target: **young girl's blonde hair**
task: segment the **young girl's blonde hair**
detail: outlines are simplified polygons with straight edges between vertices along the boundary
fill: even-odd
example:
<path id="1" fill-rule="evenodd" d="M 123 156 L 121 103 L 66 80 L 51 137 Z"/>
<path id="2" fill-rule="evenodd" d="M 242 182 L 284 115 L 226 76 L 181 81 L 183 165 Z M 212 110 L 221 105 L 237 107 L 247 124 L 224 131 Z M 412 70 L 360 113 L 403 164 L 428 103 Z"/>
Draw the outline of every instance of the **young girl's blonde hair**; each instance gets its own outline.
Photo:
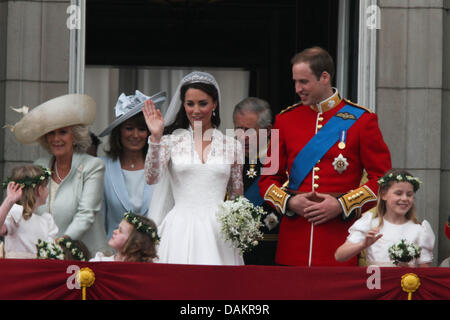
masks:
<path id="1" fill-rule="evenodd" d="M 153 262 L 153 259 L 157 258 L 157 251 L 156 246 L 158 242 L 157 238 L 153 237 L 148 233 L 142 232 L 138 230 L 136 226 L 132 224 L 133 228 L 121 252 L 122 255 L 126 257 L 124 261 L 133 262 Z M 141 222 L 147 225 L 157 234 L 157 227 L 153 220 L 146 218 L 148 217 L 140 216 L 139 218 Z"/>
<path id="2" fill-rule="evenodd" d="M 404 179 L 404 177 L 413 177 L 408 171 L 401 169 L 392 169 L 387 172 L 383 178 L 379 180 L 380 187 L 379 185 L 377 208 L 375 216 L 379 218 L 379 227 L 383 226 L 383 218 L 387 210 L 386 205 L 386 201 L 382 200 L 382 196 L 386 194 L 389 189 L 391 188 L 394 183 L 403 182 L 410 182 L 414 188 L 414 192 L 417 192 L 418 179 L 412 180 Z M 411 207 L 405 216 L 406 219 L 411 220 L 418 225 L 419 222 L 416 216 L 416 211 L 414 201 Z M 401 180 L 395 177 L 402 177 Z M 389 179 L 388 177 L 394 177 Z M 384 182 L 380 183 L 380 180 Z"/>
<path id="3" fill-rule="evenodd" d="M 46 186 L 48 183 L 48 177 L 42 167 L 34 165 L 26 165 L 13 168 L 12 172 L 11 181 L 16 181 L 28 179 L 34 179 L 38 177 L 44 177 L 39 179 L 39 183 L 36 183 L 34 187 L 32 186 L 27 186 L 22 188 L 22 197 L 18 202 L 23 208 L 23 216 L 24 220 L 28 220 L 32 216 L 34 207 L 36 203 L 36 194 L 38 186 Z"/>

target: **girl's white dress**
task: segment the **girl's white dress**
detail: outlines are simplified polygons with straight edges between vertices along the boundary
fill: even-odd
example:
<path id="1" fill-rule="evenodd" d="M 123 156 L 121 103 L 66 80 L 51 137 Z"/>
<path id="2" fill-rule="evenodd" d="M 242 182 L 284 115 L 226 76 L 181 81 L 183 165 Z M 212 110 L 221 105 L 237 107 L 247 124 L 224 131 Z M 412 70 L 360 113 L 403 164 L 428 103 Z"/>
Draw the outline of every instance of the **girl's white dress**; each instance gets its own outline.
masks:
<path id="1" fill-rule="evenodd" d="M 40 214 L 40 215 L 33 213 L 28 220 L 23 219 L 22 213 L 23 211 L 23 207 L 14 203 L 5 220 L 5 224 L 7 229 L 7 234 L 5 237 L 5 258 L 36 258 L 38 239 L 45 241 L 52 242 L 56 239 L 58 229 L 51 214 L 47 213 Z"/>
<path id="2" fill-rule="evenodd" d="M 108 262 L 115 261 L 115 256 L 113 255 L 109 256 L 105 256 L 103 252 L 97 252 L 94 258 L 93 258 L 88 261 L 93 262 Z"/>
<path id="3" fill-rule="evenodd" d="M 216 216 L 219 204 L 226 198 L 227 190 L 230 198 L 243 194 L 242 169 L 243 159 L 242 146 L 238 141 L 231 137 L 223 135 L 219 130 L 214 129 L 206 163 L 202 163 L 194 146 L 193 129 L 184 130 L 177 130 L 173 134 L 164 136 L 159 144 L 150 143 L 146 161 L 146 176 L 147 182 L 156 183 L 163 174 L 169 174 L 169 183 L 172 189 L 174 204 L 170 211 L 161 217 L 151 209 L 149 215 L 158 225 L 158 229 L 161 240 L 158 250 L 159 262 L 164 263 L 214 265 L 243 265 L 243 260 L 238 250 L 233 247 L 229 241 L 225 242 L 220 233 L 220 225 Z"/>
<path id="4" fill-rule="evenodd" d="M 425 219 L 421 224 L 417 224 L 410 220 L 402 225 L 393 224 L 384 219 L 383 225 L 379 232 L 384 235 L 378 240 L 366 249 L 367 255 L 367 265 L 390 266 L 396 266 L 390 261 L 388 251 L 389 247 L 403 239 L 416 244 L 422 249 L 420 257 L 416 261 L 412 261 L 408 264 L 412 266 L 416 264 L 431 263 L 433 259 L 433 249 L 435 241 L 435 236 L 429 223 Z M 379 218 L 375 217 L 371 211 L 367 212 L 349 228 L 349 235 L 346 240 L 352 243 L 358 243 L 364 240 L 366 235 L 369 230 L 379 225 Z"/>

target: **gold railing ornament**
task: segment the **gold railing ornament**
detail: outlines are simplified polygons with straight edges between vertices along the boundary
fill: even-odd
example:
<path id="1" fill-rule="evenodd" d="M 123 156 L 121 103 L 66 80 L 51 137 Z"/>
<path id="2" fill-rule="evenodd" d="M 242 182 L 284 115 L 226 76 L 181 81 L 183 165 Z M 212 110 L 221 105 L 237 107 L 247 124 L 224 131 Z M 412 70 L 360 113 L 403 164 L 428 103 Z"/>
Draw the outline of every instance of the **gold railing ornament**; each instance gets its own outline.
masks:
<path id="1" fill-rule="evenodd" d="M 403 291 L 407 292 L 408 294 L 408 300 L 412 300 L 412 293 L 416 291 L 420 286 L 421 285 L 419 277 L 416 274 L 412 273 L 408 273 L 404 275 L 403 275 L 401 279 L 401 284 Z"/>
<path id="2" fill-rule="evenodd" d="M 81 268 L 79 272 L 77 273 L 76 278 L 77 281 L 80 285 L 82 289 L 82 300 L 86 300 L 86 288 L 91 286 L 94 284 L 95 280 L 95 275 L 93 271 L 89 268 L 87 267 L 85 268 Z"/>

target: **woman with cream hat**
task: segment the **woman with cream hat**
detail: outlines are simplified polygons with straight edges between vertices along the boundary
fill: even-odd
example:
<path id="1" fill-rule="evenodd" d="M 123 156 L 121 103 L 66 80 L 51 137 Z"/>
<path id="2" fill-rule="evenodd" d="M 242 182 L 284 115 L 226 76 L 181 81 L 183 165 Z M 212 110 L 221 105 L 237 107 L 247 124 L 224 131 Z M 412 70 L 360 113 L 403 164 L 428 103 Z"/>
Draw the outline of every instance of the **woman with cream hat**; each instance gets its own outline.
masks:
<path id="1" fill-rule="evenodd" d="M 102 137 L 109 134 L 109 150 L 105 150 L 107 157 L 101 157 L 105 164 L 104 190 L 102 211 L 104 219 L 104 223 L 108 240 L 111 236 L 123 219 L 123 213 L 131 211 L 145 216 L 148 212 L 152 195 L 153 186 L 146 184 L 144 176 L 144 162 L 148 147 L 147 139 L 150 133 L 147 127 L 142 111 L 145 101 L 150 99 L 159 107 L 165 102 L 166 98 L 165 92 L 161 92 L 149 97 L 136 90 L 135 95 L 126 96 L 123 92 L 119 97 L 115 107 L 116 119 L 98 136 Z"/>
<path id="2" fill-rule="evenodd" d="M 84 242 L 91 253 L 101 251 L 106 253 L 110 252 L 106 239 L 101 212 L 104 170 L 103 160 L 85 154 L 91 143 L 88 126 L 95 121 L 96 105 L 93 99 L 87 95 L 75 94 L 68 94 L 50 100 L 34 108 L 29 112 L 22 109 L 25 116 L 17 123 L 10 128 L 18 141 L 24 144 L 38 143 L 49 152 L 49 155 L 35 161 L 36 164 L 50 168 L 52 173 L 49 185 L 49 194 L 46 204 L 40 207 L 36 213 L 47 212 L 51 213 L 59 230 L 58 237 L 68 237 Z"/>

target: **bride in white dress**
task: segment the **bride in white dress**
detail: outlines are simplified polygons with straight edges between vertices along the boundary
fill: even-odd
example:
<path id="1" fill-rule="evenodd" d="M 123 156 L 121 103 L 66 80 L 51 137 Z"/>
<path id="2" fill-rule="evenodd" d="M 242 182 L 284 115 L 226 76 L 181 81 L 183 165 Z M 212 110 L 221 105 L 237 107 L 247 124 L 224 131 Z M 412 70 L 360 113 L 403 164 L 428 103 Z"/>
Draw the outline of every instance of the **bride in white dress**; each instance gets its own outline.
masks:
<path id="1" fill-rule="evenodd" d="M 158 250 L 159 262 L 164 263 L 218 265 L 243 265 L 243 260 L 237 249 L 233 248 L 230 242 L 225 242 L 221 236 L 219 223 L 216 214 L 220 203 L 224 200 L 227 193 L 231 199 L 243 193 L 242 171 L 243 159 L 242 145 L 234 138 L 223 135 L 217 128 L 220 123 L 219 113 L 220 91 L 217 83 L 212 75 L 202 72 L 193 72 L 183 78 L 171 102 L 164 118 L 151 100 L 146 101 L 143 111 L 147 125 L 151 133 L 145 165 L 145 175 L 147 183 L 156 184 L 149 213 L 149 217 L 157 223 L 161 239 Z"/>

